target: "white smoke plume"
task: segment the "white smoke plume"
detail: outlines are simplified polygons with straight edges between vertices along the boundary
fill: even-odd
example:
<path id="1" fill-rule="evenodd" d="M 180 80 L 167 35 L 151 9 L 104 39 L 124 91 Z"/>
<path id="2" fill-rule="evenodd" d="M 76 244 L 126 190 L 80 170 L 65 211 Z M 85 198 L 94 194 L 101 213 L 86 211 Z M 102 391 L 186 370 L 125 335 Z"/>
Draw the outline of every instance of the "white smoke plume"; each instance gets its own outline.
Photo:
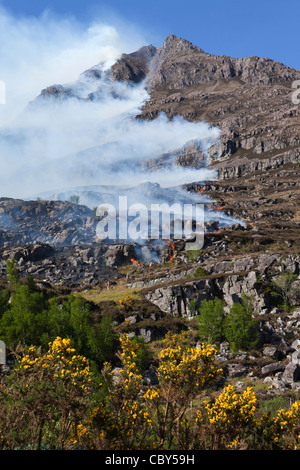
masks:
<path id="1" fill-rule="evenodd" d="M 81 202 L 92 207 L 113 194 L 119 195 L 123 187 L 139 202 L 160 198 L 164 200 L 166 194 L 160 188 L 172 188 L 189 183 L 215 179 L 215 173 L 205 168 L 195 169 L 169 165 L 150 172 L 145 170 L 143 163 L 168 152 L 172 161 L 172 153 L 191 141 L 200 141 L 204 153 L 219 140 L 219 130 L 204 123 L 191 123 L 179 117 L 170 121 L 163 114 L 153 121 L 144 121 L 134 118 L 149 97 L 142 83 L 132 86 L 107 80 L 106 71 L 125 52 L 131 52 L 148 43 L 137 34 L 121 35 L 113 25 L 95 23 L 86 28 L 72 20 L 54 18 L 47 14 L 38 19 L 17 19 L 0 9 L 0 78 L 7 84 L 7 100 L 0 110 L 0 197 L 29 198 L 43 197 L 51 199 L 58 198 L 67 198 L 72 194 L 80 194 Z M 36 99 L 43 89 L 56 84 L 60 99 L 51 98 L 52 94 L 44 92 Z M 169 197 L 178 195 L 193 202 L 196 198 L 177 188 L 175 193 L 169 192 Z"/>
<path id="2" fill-rule="evenodd" d="M 26 106 L 33 99 L 39 94 L 42 89 L 55 83 L 62 83 L 73 81 L 80 73 L 96 64 L 103 62 L 109 67 L 122 53 L 130 52 L 144 45 L 144 38 L 138 33 L 130 30 L 130 35 L 123 25 L 121 33 L 112 25 L 99 18 L 87 26 L 79 23 L 73 18 L 58 17 L 46 10 L 41 17 L 16 17 L 9 13 L 0 5 L 0 80 L 5 81 L 7 94 L 6 105 L 0 108 L 0 125 L 5 126 L 13 120 Z"/>

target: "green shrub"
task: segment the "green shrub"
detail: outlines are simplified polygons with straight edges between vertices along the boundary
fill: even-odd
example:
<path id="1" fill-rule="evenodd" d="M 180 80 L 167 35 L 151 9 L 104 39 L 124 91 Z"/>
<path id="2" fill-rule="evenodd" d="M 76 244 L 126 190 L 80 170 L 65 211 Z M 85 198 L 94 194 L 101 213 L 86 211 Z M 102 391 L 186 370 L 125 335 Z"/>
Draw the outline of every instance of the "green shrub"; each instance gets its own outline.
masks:
<path id="1" fill-rule="evenodd" d="M 202 253 L 202 250 L 200 249 L 195 250 L 191 249 L 187 251 L 187 255 L 190 261 L 191 262 L 193 263 L 198 261 Z"/>
<path id="2" fill-rule="evenodd" d="M 18 270 L 15 265 L 15 260 L 13 259 L 9 259 L 11 260 L 7 260 L 6 265 L 7 274 L 10 284 L 14 285 L 18 283 L 19 279 L 19 275 Z"/>
<path id="3" fill-rule="evenodd" d="M 194 277 L 204 277 L 210 274 L 208 272 L 205 268 L 201 267 L 199 267 L 195 269 L 194 273 Z"/>
<path id="4" fill-rule="evenodd" d="M 224 327 L 225 336 L 230 345 L 230 346 L 233 351 L 242 350 L 247 350 L 255 348 L 257 346 L 259 338 L 259 322 L 253 319 L 254 310 L 253 309 L 253 303 L 250 297 L 243 295 L 241 301 L 234 304 L 231 308 L 229 313 L 226 317 Z"/>
<path id="5" fill-rule="evenodd" d="M 208 342 L 217 343 L 221 342 L 224 338 L 224 311 L 223 304 L 221 300 L 217 298 L 211 300 L 203 300 L 199 309 L 198 325 L 199 333 L 200 338 Z"/>
<path id="6" fill-rule="evenodd" d="M 87 357 L 99 366 L 105 361 L 110 361 L 116 350 L 118 343 L 113 327 L 112 317 L 104 314 L 100 323 L 96 324 L 92 321 L 89 303 L 80 296 L 71 294 L 64 298 L 55 295 L 49 298 L 34 284 L 33 279 L 29 277 L 27 283 L 20 283 L 15 275 L 14 263 L 10 262 L 9 271 L 14 284 L 12 293 L 4 289 L 0 290 L 0 339 L 4 341 L 9 349 L 14 350 L 20 344 L 24 346 L 36 345 L 41 347 L 43 351 L 47 351 L 49 343 L 57 337 L 71 338 L 73 345 L 79 353 Z"/>

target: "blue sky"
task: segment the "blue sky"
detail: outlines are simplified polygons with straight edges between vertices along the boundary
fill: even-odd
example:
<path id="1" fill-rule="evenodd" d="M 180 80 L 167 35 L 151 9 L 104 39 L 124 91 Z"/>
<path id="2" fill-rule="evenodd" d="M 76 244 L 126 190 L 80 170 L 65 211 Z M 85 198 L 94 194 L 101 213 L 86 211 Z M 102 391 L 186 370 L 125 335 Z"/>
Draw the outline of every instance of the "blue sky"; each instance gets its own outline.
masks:
<path id="1" fill-rule="evenodd" d="M 250 1 L 222 0 L 207 1 L 199 0 L 160 0 L 114 0 L 105 2 L 92 0 L 25 0 L 0 0 L 1 5 L 17 16 L 40 16 L 44 10 L 49 10 L 55 15 L 68 18 L 72 17 L 83 24 L 87 24 L 97 17 L 109 22 L 121 22 L 140 32 L 148 43 L 160 46 L 166 36 L 170 34 L 175 34 L 188 40 L 210 53 L 235 57 L 241 57 L 253 55 L 272 58 L 295 68 L 300 68 L 299 28 L 300 8 L 300 0 L 254 0 Z"/>

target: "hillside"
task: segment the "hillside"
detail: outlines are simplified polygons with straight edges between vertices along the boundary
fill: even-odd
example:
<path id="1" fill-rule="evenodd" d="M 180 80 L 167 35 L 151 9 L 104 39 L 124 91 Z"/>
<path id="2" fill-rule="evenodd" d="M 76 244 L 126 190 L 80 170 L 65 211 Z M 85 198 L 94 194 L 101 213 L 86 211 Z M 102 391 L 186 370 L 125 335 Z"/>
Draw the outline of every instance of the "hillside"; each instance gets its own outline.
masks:
<path id="1" fill-rule="evenodd" d="M 116 148 L 112 142 L 87 148 L 59 161 L 56 171 L 74 175 L 74 187 L 42 193 L 39 200 L 24 201 L 3 196 L 0 201 L 0 264 L 3 286 L 7 284 L 6 261 L 13 257 L 22 278 L 32 274 L 43 290 L 55 285 L 80 294 L 93 304 L 97 320 L 108 310 L 113 314 L 118 330 L 142 336 L 149 345 L 172 329 L 197 330 L 197 310 L 205 299 L 221 298 L 226 312 L 245 295 L 252 297 L 255 317 L 260 322 L 260 346 L 254 355 L 244 351 L 234 355 L 224 347 L 219 350 L 219 360 L 224 366 L 229 380 L 268 380 L 268 394 L 284 393 L 299 389 L 300 370 L 299 351 L 300 303 L 300 134 L 299 107 L 292 102 L 292 82 L 300 78 L 298 71 L 270 59 L 257 57 L 235 58 L 212 55 L 187 41 L 172 35 L 168 37 L 160 48 L 146 46 L 130 54 L 124 54 L 105 74 L 96 66 L 82 74 L 90 79 L 88 88 L 71 85 L 54 85 L 42 91 L 29 108 L 74 99 L 85 102 L 101 103 L 106 92 L 113 100 L 119 99 L 123 87 L 143 86 L 148 94 L 141 107 L 131 119 L 135 122 L 154 122 L 163 112 L 171 122 L 180 117 L 189 123 L 207 122 L 209 129 L 220 129 L 220 138 L 209 140 L 206 148 L 192 138 L 162 153 L 146 154 L 142 161 L 135 159 L 141 147 L 124 146 L 118 160 L 112 159 Z M 206 205 L 205 237 L 203 249 L 197 253 L 187 253 L 183 240 L 177 240 L 173 246 L 165 242 L 157 243 L 148 240 L 141 244 L 132 241 L 100 243 L 95 236 L 96 219 L 94 206 L 120 194 L 111 184 L 94 186 L 93 177 L 111 172 L 116 185 L 120 174 L 126 174 L 129 166 L 130 172 L 138 171 L 154 178 L 148 186 L 131 183 L 127 186 L 127 194 L 134 198 L 137 194 L 159 202 L 162 197 L 172 202 L 198 199 Z M 194 179 L 162 188 L 155 180 L 155 170 L 167 168 L 175 178 L 179 169 L 203 169 L 207 172 L 201 180 Z M 282 307 L 284 298 L 274 298 L 273 282 L 282 275 L 293 275 L 293 288 L 289 292 L 289 306 Z M 128 295 L 134 297 L 125 316 L 120 310 L 119 300 L 124 300 Z M 72 194 L 80 196 L 80 204 L 73 204 L 69 199 Z M 93 184 L 86 183 L 82 175 L 87 176 Z"/>

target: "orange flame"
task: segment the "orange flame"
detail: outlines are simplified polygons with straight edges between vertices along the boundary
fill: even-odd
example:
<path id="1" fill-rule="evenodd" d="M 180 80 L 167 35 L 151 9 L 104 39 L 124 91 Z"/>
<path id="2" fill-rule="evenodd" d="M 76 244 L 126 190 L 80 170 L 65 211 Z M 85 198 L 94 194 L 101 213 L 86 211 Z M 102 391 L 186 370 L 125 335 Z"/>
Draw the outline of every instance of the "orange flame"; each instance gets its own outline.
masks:
<path id="1" fill-rule="evenodd" d="M 141 266 L 140 263 L 133 258 L 130 260 L 136 267 L 140 267 Z"/>
<path id="2" fill-rule="evenodd" d="M 175 247 L 173 243 L 171 241 L 167 240 L 166 239 L 166 243 L 168 243 L 170 245 L 172 252 L 170 255 L 170 257 L 169 261 L 172 261 L 174 258 L 174 253 Z"/>
<path id="3" fill-rule="evenodd" d="M 224 206 L 218 206 L 217 209 L 219 211 L 224 209 L 226 207 Z"/>

